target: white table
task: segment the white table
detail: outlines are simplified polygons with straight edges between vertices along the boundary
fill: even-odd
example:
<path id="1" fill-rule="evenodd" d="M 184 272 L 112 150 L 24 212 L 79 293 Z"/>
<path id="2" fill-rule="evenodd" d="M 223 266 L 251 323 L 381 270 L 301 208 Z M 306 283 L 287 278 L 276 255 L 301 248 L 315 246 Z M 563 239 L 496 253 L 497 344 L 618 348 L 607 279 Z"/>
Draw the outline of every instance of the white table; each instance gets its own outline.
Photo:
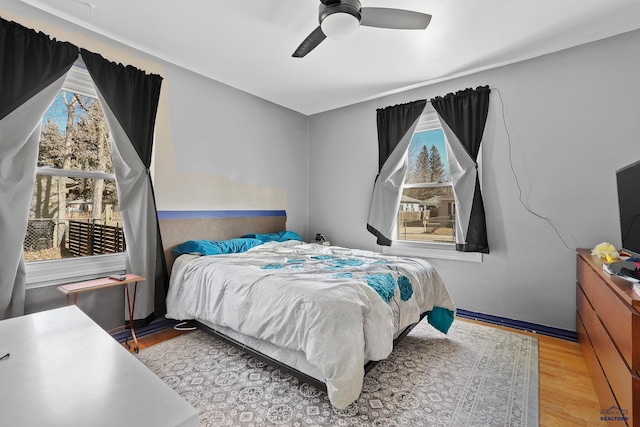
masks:
<path id="1" fill-rule="evenodd" d="M 197 411 L 80 310 L 76 305 L 0 321 L 0 357 L 10 352 L 10 357 L 0 360 L 0 426 L 20 427 L 25 426 L 69 427 L 74 426 L 90 427 L 109 426 L 198 426 Z"/>

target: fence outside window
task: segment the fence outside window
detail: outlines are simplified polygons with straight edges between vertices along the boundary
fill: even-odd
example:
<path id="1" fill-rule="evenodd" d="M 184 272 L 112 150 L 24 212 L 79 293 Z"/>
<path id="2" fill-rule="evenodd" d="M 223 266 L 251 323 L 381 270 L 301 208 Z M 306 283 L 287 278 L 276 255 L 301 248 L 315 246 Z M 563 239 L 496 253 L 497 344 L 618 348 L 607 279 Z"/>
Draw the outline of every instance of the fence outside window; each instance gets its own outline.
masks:
<path id="1" fill-rule="evenodd" d="M 432 217 L 421 217 L 421 212 L 414 212 L 400 211 L 398 218 L 398 240 L 455 243 L 455 220 L 454 215 L 448 215 Z"/>
<path id="2" fill-rule="evenodd" d="M 127 249 L 122 227 L 118 224 L 114 226 L 101 224 L 102 220 L 70 220 L 60 221 L 48 218 L 29 219 L 24 243 L 25 257 L 27 261 L 107 254 L 123 252 Z M 60 248 L 59 254 L 47 255 L 42 258 L 33 258 L 28 255 L 33 253 L 50 250 L 56 248 Z"/>

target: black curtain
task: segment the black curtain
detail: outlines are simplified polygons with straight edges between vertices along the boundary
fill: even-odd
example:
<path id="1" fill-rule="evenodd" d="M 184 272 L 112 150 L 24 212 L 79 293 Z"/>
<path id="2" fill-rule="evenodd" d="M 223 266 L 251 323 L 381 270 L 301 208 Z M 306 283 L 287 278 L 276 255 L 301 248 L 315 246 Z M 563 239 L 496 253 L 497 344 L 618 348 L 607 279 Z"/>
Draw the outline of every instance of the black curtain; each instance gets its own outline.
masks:
<path id="1" fill-rule="evenodd" d="M 108 61 L 100 55 L 81 49 L 81 55 L 96 86 L 131 142 L 146 169 L 148 179 L 152 194 L 154 210 L 156 210 L 156 203 L 153 191 L 153 185 L 149 171 L 153 147 L 153 138 L 162 80 L 161 76 L 147 73 L 132 66 L 125 66 Z M 161 236 L 156 212 L 156 242 L 154 300 L 154 313 L 144 321 L 149 321 L 153 317 L 158 317 L 166 314 L 166 296 L 169 283 Z"/>
<path id="2" fill-rule="evenodd" d="M 380 172 L 384 164 L 397 145 L 410 127 L 424 110 L 427 100 L 419 100 L 409 103 L 392 106 L 377 110 L 377 122 L 379 155 L 379 164 L 378 171 Z"/>
<path id="3" fill-rule="evenodd" d="M 448 94 L 443 97 L 437 97 L 431 100 L 433 107 L 457 137 L 474 162 L 477 170 L 477 159 L 488 114 L 490 90 L 488 86 L 482 86 L 475 89 L 468 89 Z M 487 236 L 485 212 L 481 192 L 479 178 L 476 173 L 475 191 L 465 243 L 456 245 L 458 251 L 489 253 L 489 248 Z"/>
<path id="4" fill-rule="evenodd" d="M 132 66 L 125 66 L 108 61 L 100 55 L 81 49 L 81 55 L 96 85 L 121 125 L 129 137 L 140 158 L 146 167 L 150 168 L 153 145 L 153 136 L 162 80 L 161 76 L 146 73 Z"/>
<path id="5" fill-rule="evenodd" d="M 0 120 L 66 73 L 78 57 L 78 48 L 69 42 L 59 42 L 43 33 L 0 18 Z"/>
<path id="6" fill-rule="evenodd" d="M 374 192 L 367 227 L 368 231 L 377 237 L 377 244 L 388 246 L 392 243 L 390 234 L 391 230 L 391 225 L 395 218 L 397 206 L 386 206 L 390 199 L 401 197 L 398 193 L 401 188 L 393 189 L 388 193 L 395 197 L 388 197 L 383 189 L 377 187 L 378 180 L 385 164 L 403 138 L 422 113 L 426 105 L 427 100 L 419 100 L 409 103 L 392 106 L 377 110 L 377 121 L 379 156 L 378 174 L 374 182 Z M 385 212 L 378 212 L 381 208 Z"/>

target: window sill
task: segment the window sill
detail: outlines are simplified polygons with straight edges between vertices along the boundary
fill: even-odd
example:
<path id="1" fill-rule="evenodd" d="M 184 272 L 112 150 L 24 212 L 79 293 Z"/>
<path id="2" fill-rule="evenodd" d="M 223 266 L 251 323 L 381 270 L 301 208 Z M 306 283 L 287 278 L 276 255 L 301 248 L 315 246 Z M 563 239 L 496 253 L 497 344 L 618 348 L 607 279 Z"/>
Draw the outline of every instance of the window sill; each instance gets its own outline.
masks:
<path id="1" fill-rule="evenodd" d="M 126 269 L 126 253 L 98 255 L 75 258 L 67 258 L 63 259 L 32 262 L 26 263 L 26 275 L 27 289 L 39 288 L 58 285 L 68 283 L 75 281 L 86 280 L 111 274 L 123 273 Z"/>
<path id="2" fill-rule="evenodd" d="M 456 251 L 453 244 L 424 243 L 420 242 L 398 241 L 394 241 L 391 246 L 382 246 L 382 253 L 386 255 L 413 256 L 428 258 L 442 259 L 481 263 L 483 260 L 483 253 L 463 252 Z"/>

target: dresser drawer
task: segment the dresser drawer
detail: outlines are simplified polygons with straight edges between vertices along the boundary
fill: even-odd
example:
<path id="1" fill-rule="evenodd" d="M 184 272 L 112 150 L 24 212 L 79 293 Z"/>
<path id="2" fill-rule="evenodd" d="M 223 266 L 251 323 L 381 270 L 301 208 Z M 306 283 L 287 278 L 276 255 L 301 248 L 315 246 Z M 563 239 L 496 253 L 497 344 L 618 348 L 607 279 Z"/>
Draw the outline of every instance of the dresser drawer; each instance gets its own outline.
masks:
<path id="1" fill-rule="evenodd" d="M 582 313 L 578 312 L 576 318 L 576 329 L 578 340 L 596 392 L 600 404 L 600 408 L 605 410 L 613 406 L 620 407 L 614 396 L 600 364 L 597 358 L 588 335 L 586 331 L 586 327 L 583 323 L 582 315 L 593 316 L 593 313 Z M 618 423 L 618 427 L 622 427 L 624 424 Z"/>
<path id="2" fill-rule="evenodd" d="M 601 279 L 591 267 L 582 258 L 578 257 L 577 268 L 577 276 L 579 284 L 584 294 L 595 311 L 606 331 L 622 356 L 633 371 L 640 371 L 640 354 L 633 355 L 634 340 L 640 340 L 640 316 L 613 292 L 605 281 Z"/>
<path id="3" fill-rule="evenodd" d="M 627 365 L 621 356 L 604 327 L 600 321 L 599 317 L 592 312 L 594 314 L 591 320 L 585 320 L 584 325 L 596 355 L 613 393 L 615 396 L 620 409 L 628 411 L 628 417 L 632 420 L 634 411 L 633 392 L 638 386 L 638 378 L 633 375 L 629 370 Z"/>

